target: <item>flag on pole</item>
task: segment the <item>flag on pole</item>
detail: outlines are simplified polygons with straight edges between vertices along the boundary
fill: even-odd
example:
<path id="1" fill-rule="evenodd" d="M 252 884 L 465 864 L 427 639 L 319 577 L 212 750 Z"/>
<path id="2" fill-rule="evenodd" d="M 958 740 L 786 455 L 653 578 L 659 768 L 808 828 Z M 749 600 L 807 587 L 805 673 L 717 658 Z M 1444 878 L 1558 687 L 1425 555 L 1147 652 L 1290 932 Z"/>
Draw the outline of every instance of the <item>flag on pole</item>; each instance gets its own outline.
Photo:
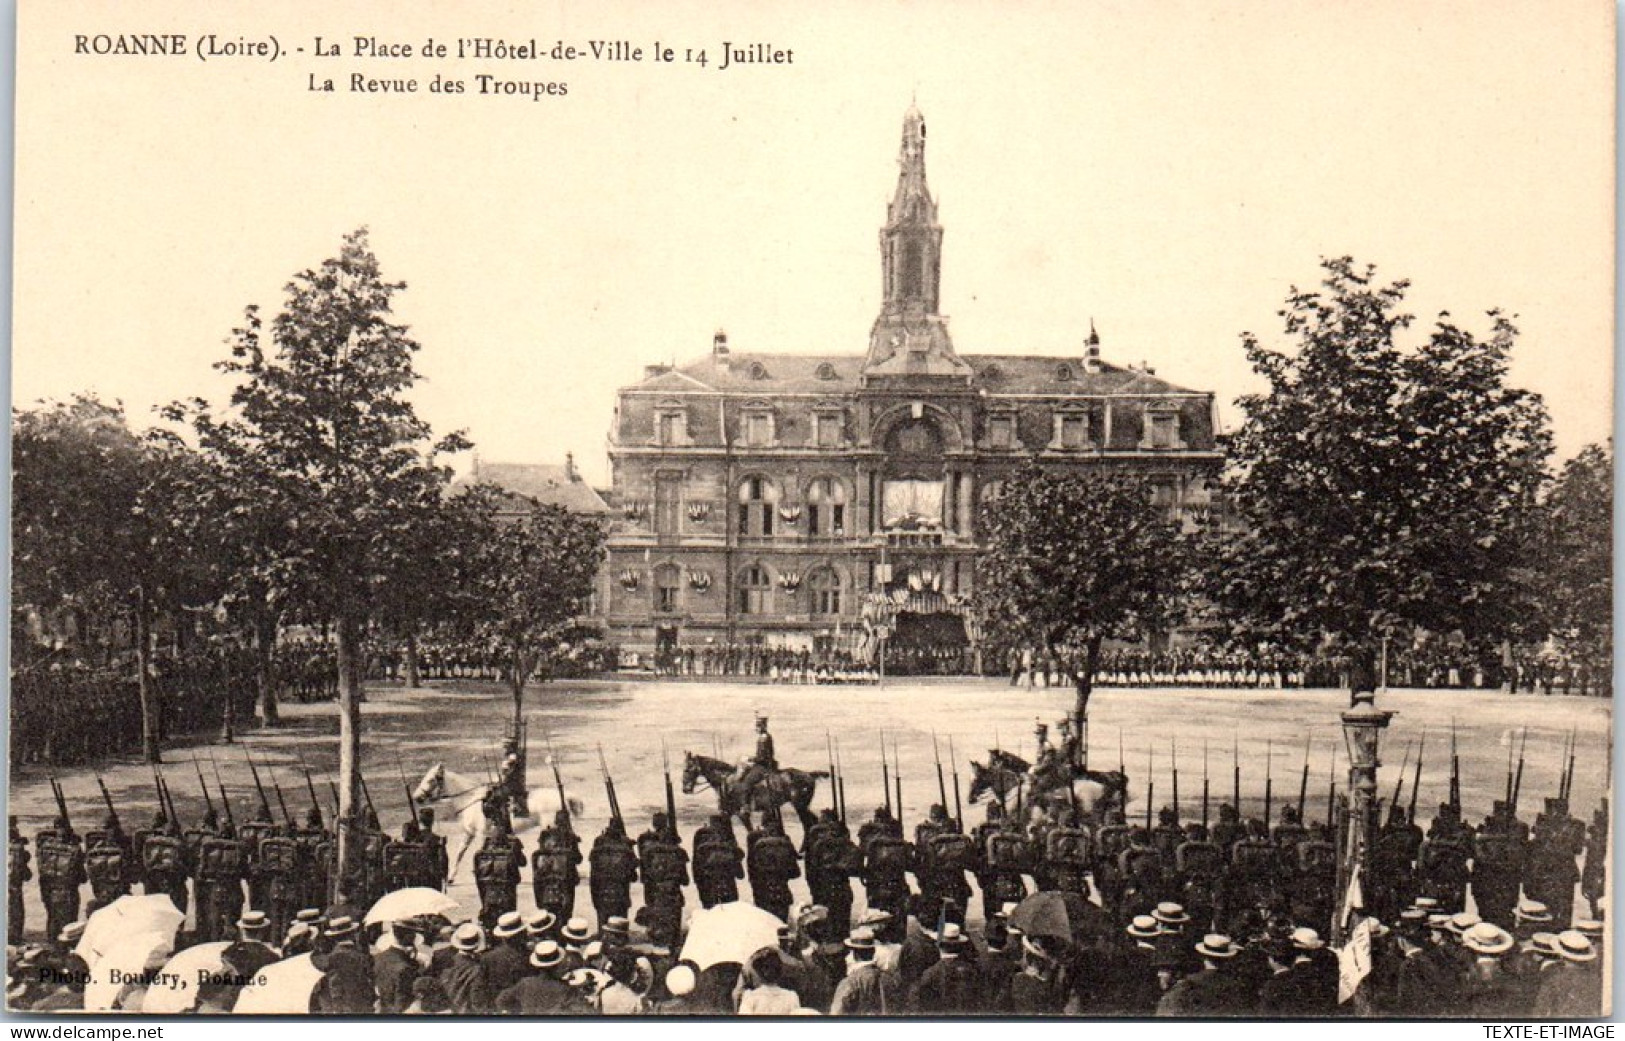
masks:
<path id="1" fill-rule="evenodd" d="M 1345 929 L 1349 928 L 1349 923 L 1355 912 L 1364 910 L 1363 893 L 1360 876 L 1360 866 L 1357 862 L 1351 871 L 1348 885 L 1346 889 L 1342 906 L 1340 912 L 1339 924 Z"/>
<path id="2" fill-rule="evenodd" d="M 1371 951 L 1373 919 L 1362 918 L 1353 928 L 1345 945 L 1338 953 L 1339 973 L 1338 1003 L 1343 1005 L 1353 998 L 1362 982 L 1371 972 Z"/>

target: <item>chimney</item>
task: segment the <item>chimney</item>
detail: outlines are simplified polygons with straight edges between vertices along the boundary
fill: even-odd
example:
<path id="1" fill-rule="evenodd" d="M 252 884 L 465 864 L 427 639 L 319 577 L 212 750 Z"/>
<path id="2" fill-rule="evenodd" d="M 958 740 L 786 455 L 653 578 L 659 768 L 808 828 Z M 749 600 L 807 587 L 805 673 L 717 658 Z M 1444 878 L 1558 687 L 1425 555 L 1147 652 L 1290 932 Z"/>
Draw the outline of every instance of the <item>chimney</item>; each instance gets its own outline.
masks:
<path id="1" fill-rule="evenodd" d="M 718 329 L 713 336 L 713 355 L 718 356 L 724 356 L 729 354 L 727 333 L 722 329 Z"/>
<path id="2" fill-rule="evenodd" d="M 566 452 L 565 468 L 567 479 L 573 483 L 579 483 L 582 479 L 574 461 L 573 452 Z"/>

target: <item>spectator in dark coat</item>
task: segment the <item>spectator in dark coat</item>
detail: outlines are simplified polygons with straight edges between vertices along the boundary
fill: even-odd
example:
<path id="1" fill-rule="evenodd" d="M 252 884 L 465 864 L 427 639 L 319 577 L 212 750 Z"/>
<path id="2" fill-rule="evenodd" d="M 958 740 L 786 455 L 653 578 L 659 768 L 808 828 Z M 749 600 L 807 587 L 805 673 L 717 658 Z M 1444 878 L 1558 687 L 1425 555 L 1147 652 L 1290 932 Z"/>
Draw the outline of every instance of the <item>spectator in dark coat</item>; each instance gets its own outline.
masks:
<path id="1" fill-rule="evenodd" d="M 380 1013 L 386 1015 L 402 1013 L 413 1000 L 413 984 L 422 971 L 415 955 L 416 935 L 410 928 L 397 924 L 392 927 L 393 946 L 374 955 L 374 982 L 378 995 Z"/>
<path id="2" fill-rule="evenodd" d="M 556 941 L 544 940 L 535 944 L 527 961 L 533 972 L 498 993 L 495 1007 L 504 1014 L 521 1016 L 580 1015 L 589 1013 L 591 1009 L 561 977 L 567 961 L 565 953 Z"/>
<path id="3" fill-rule="evenodd" d="M 312 965 L 325 974 L 313 993 L 312 1012 L 323 1015 L 365 1015 L 375 1012 L 376 994 L 374 985 L 372 957 L 359 945 L 360 925 L 348 914 L 340 914 L 330 919 L 323 936 L 331 943 L 330 950 L 312 955 Z"/>

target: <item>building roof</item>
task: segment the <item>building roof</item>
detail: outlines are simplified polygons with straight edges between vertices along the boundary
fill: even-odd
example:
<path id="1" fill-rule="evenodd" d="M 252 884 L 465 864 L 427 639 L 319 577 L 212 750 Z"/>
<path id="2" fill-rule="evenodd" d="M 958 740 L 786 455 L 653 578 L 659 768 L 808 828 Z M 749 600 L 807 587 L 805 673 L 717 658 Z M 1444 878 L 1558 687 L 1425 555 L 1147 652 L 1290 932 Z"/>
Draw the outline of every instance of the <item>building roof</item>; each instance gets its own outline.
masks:
<path id="1" fill-rule="evenodd" d="M 675 367 L 664 367 L 629 388 L 644 391 L 714 391 L 738 395 L 786 393 L 844 394 L 856 389 L 865 364 L 863 354 L 800 355 L 759 352 L 731 352 L 725 355 L 709 354 Z M 975 385 L 991 393 L 1071 395 L 1125 394 L 1130 395 L 1189 394 L 1194 392 L 1142 370 L 1101 361 L 1098 372 L 1088 373 L 1083 358 L 1024 355 L 958 355 L 976 371 Z M 1070 379 L 1061 378 L 1061 367 L 1066 366 Z"/>
<path id="2" fill-rule="evenodd" d="M 454 481 L 453 488 L 457 489 L 480 483 L 495 485 L 511 495 L 530 499 L 543 504 L 560 506 L 574 514 L 595 515 L 611 512 L 603 497 L 582 480 L 572 461 L 565 464 L 506 463 L 488 462 L 476 459 L 471 473 Z"/>

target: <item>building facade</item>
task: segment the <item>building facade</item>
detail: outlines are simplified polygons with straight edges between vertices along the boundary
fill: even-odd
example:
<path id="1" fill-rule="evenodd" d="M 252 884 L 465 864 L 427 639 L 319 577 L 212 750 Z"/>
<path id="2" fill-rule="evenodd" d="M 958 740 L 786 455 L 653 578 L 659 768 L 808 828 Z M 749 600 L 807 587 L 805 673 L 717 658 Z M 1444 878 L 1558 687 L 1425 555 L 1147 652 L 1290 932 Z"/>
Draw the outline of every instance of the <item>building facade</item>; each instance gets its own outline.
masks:
<path id="1" fill-rule="evenodd" d="M 597 602 L 608 637 L 630 651 L 750 645 L 872 655 L 877 621 L 896 639 L 974 643 L 980 628 L 968 611 L 978 544 L 976 509 L 1030 460 L 1058 467 L 1123 467 L 1151 478 L 1160 502 L 1194 521 L 1211 506 L 1209 486 L 1220 467 L 1213 394 L 1174 386 L 1146 367 L 1123 367 L 1103 361 L 1093 328 L 1079 357 L 957 353 L 938 303 L 944 235 L 926 179 L 924 118 L 912 106 L 904 119 L 898 184 L 879 236 L 884 299 L 865 352 L 814 356 L 736 351 L 719 331 L 708 354 L 686 364 L 649 366 L 642 381 L 620 389 L 610 436 L 612 532 Z"/>

